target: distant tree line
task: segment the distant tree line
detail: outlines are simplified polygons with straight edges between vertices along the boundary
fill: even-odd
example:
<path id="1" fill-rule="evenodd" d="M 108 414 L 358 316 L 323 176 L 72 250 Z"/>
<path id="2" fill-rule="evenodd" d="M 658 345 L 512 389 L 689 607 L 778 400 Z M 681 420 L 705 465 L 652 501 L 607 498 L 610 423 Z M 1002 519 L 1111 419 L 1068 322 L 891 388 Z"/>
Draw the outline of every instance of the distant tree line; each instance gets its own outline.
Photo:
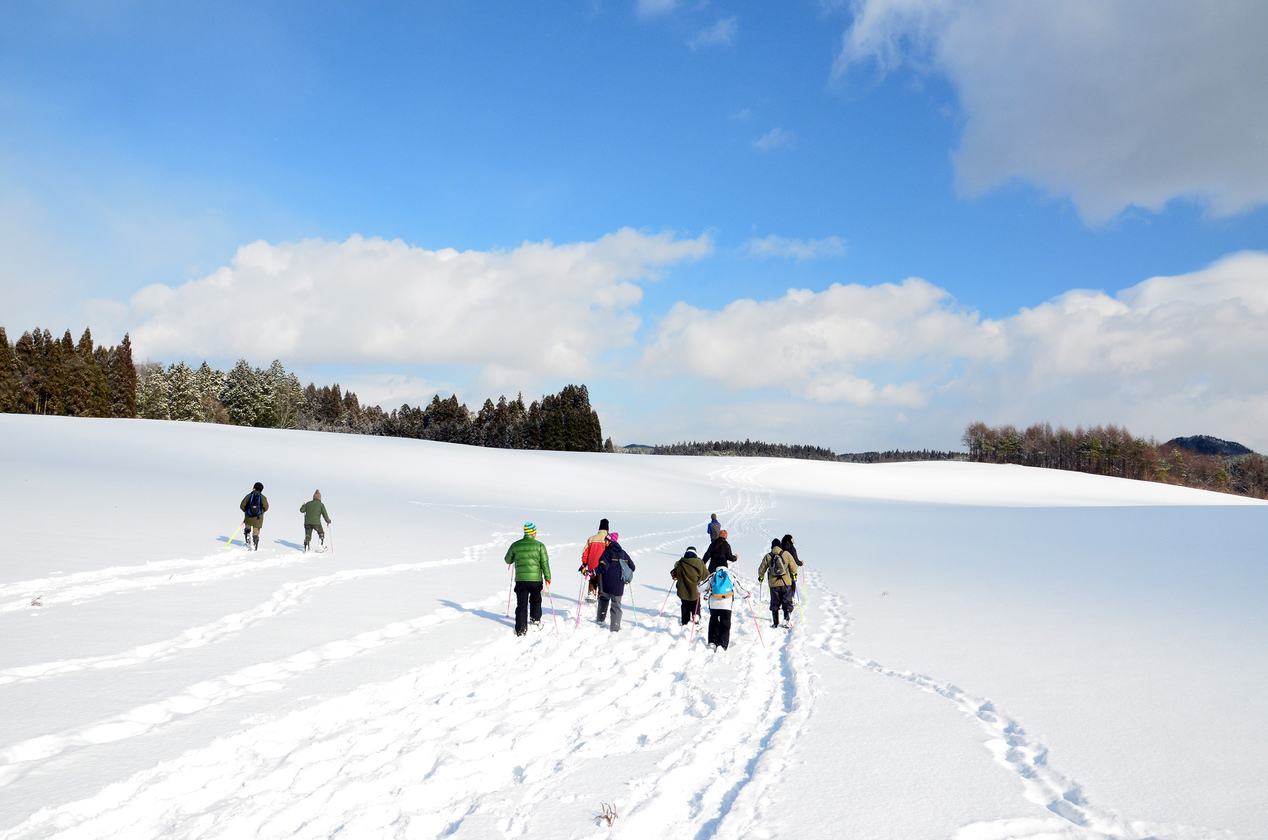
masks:
<path id="1" fill-rule="evenodd" d="M 773 444 L 745 439 L 745 441 L 729 441 L 683 442 L 675 444 L 644 447 L 626 447 L 624 451 L 663 455 L 688 455 L 762 457 L 774 457 L 809 460 L 840 461 L 860 463 L 879 463 L 903 461 L 965 460 L 965 453 L 928 450 L 871 452 L 838 454 L 829 449 L 820 446 Z"/>
<path id="2" fill-rule="evenodd" d="M 46 329 L 26 332 L 11 346 L 5 329 L 0 326 L 0 412 L 15 413 L 100 417 L 132 417 L 136 415 L 136 395 L 137 379 L 128 335 L 117 347 L 95 345 L 90 330 L 85 329 L 77 344 L 68 329 L 59 341 Z"/>
<path id="3" fill-rule="evenodd" d="M 134 364 L 128 335 L 117 347 L 95 346 L 87 328 L 77 345 L 68 330 L 60 341 L 41 328 L 23 334 L 11 347 L 5 330 L 0 326 L 0 412 L 98 417 L 127 417 L 404 437 L 500 448 L 588 451 L 614 450 L 611 440 L 603 441 L 599 417 L 590 405 L 587 386 L 568 385 L 559 392 L 525 404 L 521 394 L 514 399 L 486 400 L 478 412 L 471 411 L 454 396 L 443 399 L 437 394 L 426 407 L 405 405 L 386 413 L 380 406 L 363 406 L 354 392 L 342 392 L 339 386 L 305 386 L 276 359 L 266 370 L 240 360 L 226 373 L 203 362 L 196 369 L 183 362 L 166 366 L 155 362 Z"/>
<path id="4" fill-rule="evenodd" d="M 1254 452 L 1238 455 L 1205 454 L 1172 441 L 1164 444 L 1134 436 L 1126 429 L 1117 425 L 1055 429 L 1048 423 L 1035 424 L 1022 431 L 1011 425 L 991 427 L 981 422 L 969 424 L 962 438 L 972 462 L 1003 463 L 1068 470 L 1167 483 L 1268 499 L 1268 459 Z"/>

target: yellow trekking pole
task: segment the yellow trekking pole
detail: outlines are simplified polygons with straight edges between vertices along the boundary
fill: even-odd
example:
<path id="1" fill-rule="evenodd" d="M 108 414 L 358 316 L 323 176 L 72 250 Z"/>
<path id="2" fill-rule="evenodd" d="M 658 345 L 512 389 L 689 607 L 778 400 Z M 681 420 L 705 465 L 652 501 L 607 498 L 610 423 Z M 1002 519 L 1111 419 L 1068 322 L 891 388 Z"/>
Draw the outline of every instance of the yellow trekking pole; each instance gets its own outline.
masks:
<path id="1" fill-rule="evenodd" d="M 238 527 L 233 534 L 222 547 L 228 547 L 232 542 L 237 533 L 244 527 L 245 523 L 244 520 Z"/>

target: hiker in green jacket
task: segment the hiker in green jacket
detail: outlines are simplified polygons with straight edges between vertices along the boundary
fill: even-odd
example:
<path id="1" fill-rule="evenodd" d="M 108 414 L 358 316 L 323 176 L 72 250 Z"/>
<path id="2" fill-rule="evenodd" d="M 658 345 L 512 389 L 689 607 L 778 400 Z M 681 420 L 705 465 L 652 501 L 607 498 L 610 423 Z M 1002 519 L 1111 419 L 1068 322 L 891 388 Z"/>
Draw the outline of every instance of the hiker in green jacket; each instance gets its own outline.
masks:
<path id="1" fill-rule="evenodd" d="M 540 627 L 542 615 L 542 594 L 544 586 L 549 586 L 551 577 L 548 554 L 545 546 L 536 539 L 536 526 L 531 522 L 526 522 L 523 528 L 524 536 L 510 545 L 504 558 L 506 563 L 515 565 L 515 580 L 514 589 L 516 597 L 515 632 L 518 637 L 526 634 L 531 611 L 531 622 Z"/>
<path id="2" fill-rule="evenodd" d="M 320 490 L 315 490 L 312 500 L 301 505 L 299 511 L 305 514 L 304 523 L 305 530 L 304 549 L 305 553 L 309 550 L 312 533 L 315 529 L 319 537 L 319 550 L 324 550 L 324 538 L 325 534 L 320 521 L 324 518 L 327 525 L 332 524 L 322 498 Z"/>
<path id="3" fill-rule="evenodd" d="M 708 576 L 707 568 L 702 560 L 697 556 L 695 546 L 689 546 L 682 558 L 677 561 L 671 572 L 671 576 L 676 582 L 677 593 L 681 601 L 681 611 L 680 624 L 685 626 L 700 614 L 700 599 L 699 586 Z"/>

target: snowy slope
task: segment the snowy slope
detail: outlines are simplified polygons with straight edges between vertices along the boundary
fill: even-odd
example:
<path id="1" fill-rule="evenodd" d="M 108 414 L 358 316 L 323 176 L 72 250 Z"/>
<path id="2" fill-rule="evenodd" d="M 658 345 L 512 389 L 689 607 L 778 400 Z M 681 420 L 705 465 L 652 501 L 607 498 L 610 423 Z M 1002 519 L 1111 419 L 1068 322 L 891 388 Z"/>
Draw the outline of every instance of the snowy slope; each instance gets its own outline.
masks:
<path id="1" fill-rule="evenodd" d="M 971 464 L 880 465 L 494 451 L 412 441 L 182 424 L 0 415 L 4 541 L 0 585 L 0 837 L 521 837 L 1268 838 L 1268 640 L 1265 505 L 1230 496 L 1075 474 Z M 668 569 L 689 543 L 702 547 L 709 512 L 728 527 L 747 583 L 771 536 L 792 532 L 808 565 L 804 622 L 780 632 L 737 612 L 730 651 L 714 653 L 657 611 L 668 593 Z M 601 516 L 608 516 L 638 565 L 634 597 L 639 623 L 614 636 L 577 613 L 577 555 Z M 501 556 L 525 519 L 536 521 L 556 569 L 546 631 L 516 640 L 505 617 L 508 575 Z M 238 524 L 237 502 L 260 479 L 271 502 L 260 553 L 222 546 Z M 334 553 L 303 555 L 300 505 L 319 486 L 332 514 Z M 621 814 L 611 828 L 595 820 L 603 801 Z"/>

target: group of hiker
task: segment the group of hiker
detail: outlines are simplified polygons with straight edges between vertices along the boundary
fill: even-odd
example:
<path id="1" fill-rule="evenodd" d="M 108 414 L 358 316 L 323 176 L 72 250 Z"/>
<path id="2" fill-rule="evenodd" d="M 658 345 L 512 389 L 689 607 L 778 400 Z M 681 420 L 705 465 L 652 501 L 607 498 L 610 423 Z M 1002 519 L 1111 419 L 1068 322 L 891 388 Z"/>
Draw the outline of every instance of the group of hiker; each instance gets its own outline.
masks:
<path id="1" fill-rule="evenodd" d="M 240 509 L 244 515 L 243 528 L 244 542 L 248 550 L 258 550 L 264 514 L 269 510 L 268 498 L 263 494 L 264 483 L 256 481 L 251 491 L 241 500 Z M 328 511 L 323 502 L 320 490 L 315 490 L 312 499 L 299 507 L 299 511 L 305 514 L 304 520 L 305 536 L 303 548 L 305 552 L 309 551 L 313 531 L 317 533 L 321 551 L 325 546 L 325 532 L 322 526 L 322 518 L 328 526 L 332 524 Z"/>
<path id="2" fill-rule="evenodd" d="M 702 599 L 707 596 L 710 615 L 707 643 L 715 648 L 729 648 L 731 614 L 737 592 L 750 596 L 729 569 L 738 559 L 728 541 L 728 534 L 713 513 L 706 529 L 710 542 L 703 555 L 699 555 L 695 546 L 689 546 L 670 571 L 681 604 L 680 625 L 695 624 L 699 619 Z M 619 543 L 619 533 L 610 530 L 609 519 L 600 519 L 598 532 L 587 539 L 581 553 L 579 571 L 584 577 L 579 601 L 597 601 L 596 624 L 607 624 L 611 633 L 621 631 L 625 585 L 631 582 L 636 565 Z M 514 568 L 515 635 L 524 636 L 532 626 L 542 625 L 542 591 L 548 591 L 552 580 L 547 547 L 536 539 L 537 527 L 530 521 L 523 526 L 523 537 L 510 545 L 503 560 Z M 790 534 L 773 540 L 769 552 L 762 558 L 757 571 L 759 584 L 769 578 L 772 627 L 789 627 L 801 562 Z"/>

